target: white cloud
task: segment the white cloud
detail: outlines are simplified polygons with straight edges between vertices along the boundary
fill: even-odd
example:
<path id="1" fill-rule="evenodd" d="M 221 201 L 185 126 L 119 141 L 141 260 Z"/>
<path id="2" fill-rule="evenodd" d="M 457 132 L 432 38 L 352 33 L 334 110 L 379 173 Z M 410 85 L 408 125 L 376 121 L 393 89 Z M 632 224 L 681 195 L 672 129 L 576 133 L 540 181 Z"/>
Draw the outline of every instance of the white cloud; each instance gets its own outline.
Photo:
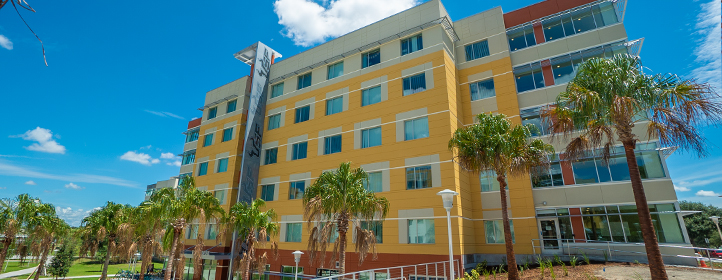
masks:
<path id="1" fill-rule="evenodd" d="M 721 195 L 713 191 L 709 191 L 701 190 L 696 193 L 696 196 L 707 197 L 717 197 Z"/>
<path id="2" fill-rule="evenodd" d="M 148 146 L 140 147 L 141 150 L 146 149 L 151 149 L 152 147 L 152 145 L 146 145 Z"/>
<path id="3" fill-rule="evenodd" d="M 134 182 L 123 179 L 113 177 L 89 174 L 74 174 L 64 175 L 50 174 L 33 170 L 28 168 L 13 165 L 0 161 L 0 175 L 19 177 L 33 178 L 50 179 L 68 182 L 73 181 L 73 182 L 92 183 L 105 184 L 128 187 L 137 188 L 138 184 Z"/>
<path id="4" fill-rule="evenodd" d="M 691 75 L 700 82 L 708 83 L 716 88 L 718 92 L 722 89 L 722 85 L 720 79 L 722 75 L 722 58 L 721 54 L 722 48 L 720 41 L 721 24 L 720 19 L 722 16 L 720 0 L 713 0 L 706 3 L 702 3 L 697 18 L 695 26 L 695 33 L 698 37 L 697 42 L 697 46 L 694 51 L 695 60 L 700 66 L 692 70 Z"/>
<path id="5" fill-rule="evenodd" d="M 70 226 L 74 226 L 76 227 L 81 225 L 82 219 L 86 217 L 94 210 L 100 209 L 100 207 L 90 210 L 78 209 L 74 210 L 70 207 L 64 208 L 56 207 L 56 212 L 59 217 L 67 222 Z"/>
<path id="6" fill-rule="evenodd" d="M 38 142 L 24 148 L 29 150 L 50 153 L 54 153 L 65 154 L 66 148 L 58 143 L 52 139 L 53 135 L 51 131 L 47 129 L 39 127 L 36 127 L 36 129 L 28 131 L 21 135 L 11 136 L 12 137 L 19 137 L 25 140 Z"/>
<path id="7" fill-rule="evenodd" d="M 71 182 L 71 183 L 66 184 L 64 187 L 69 189 L 80 190 L 85 188 L 80 186 L 79 186 Z"/>
<path id="8" fill-rule="evenodd" d="M 674 189 L 677 191 L 684 192 L 689 191 L 692 189 L 685 187 L 680 187 L 676 185 L 674 185 Z"/>
<path id="9" fill-rule="evenodd" d="M 30 185 L 36 185 L 38 184 L 31 180 L 28 181 L 23 184 Z"/>
<path id="10" fill-rule="evenodd" d="M 279 16 L 279 24 L 284 25 L 283 35 L 293 40 L 296 45 L 307 47 L 345 34 L 417 5 L 420 0 L 339 0 L 323 1 L 322 5 L 310 0 L 275 0 L 274 5 L 274 12 Z"/>
<path id="11" fill-rule="evenodd" d="M 6 37 L 2 35 L 0 35 L 0 47 L 2 47 L 8 50 L 12 50 L 13 48 L 13 43 Z"/>
<path id="12" fill-rule="evenodd" d="M 144 110 L 145 112 L 153 114 L 158 116 L 165 117 L 169 117 L 176 118 L 181 120 L 185 120 L 185 118 L 169 112 L 161 112 L 149 110 Z"/>
<path id="13" fill-rule="evenodd" d="M 150 155 L 143 153 L 138 153 L 134 151 L 128 151 L 120 157 L 121 160 L 125 160 L 139 163 L 141 164 L 151 166 L 149 165 L 155 164 L 160 162 L 160 160 L 152 158 Z"/>
<path id="14" fill-rule="evenodd" d="M 162 159 L 171 159 L 176 158 L 176 155 L 172 153 L 168 152 L 169 153 L 162 153 L 160 157 Z"/>
<path id="15" fill-rule="evenodd" d="M 181 166 L 181 162 L 180 160 L 176 160 L 172 162 L 167 162 L 166 164 L 170 166 L 175 166 L 179 167 Z"/>

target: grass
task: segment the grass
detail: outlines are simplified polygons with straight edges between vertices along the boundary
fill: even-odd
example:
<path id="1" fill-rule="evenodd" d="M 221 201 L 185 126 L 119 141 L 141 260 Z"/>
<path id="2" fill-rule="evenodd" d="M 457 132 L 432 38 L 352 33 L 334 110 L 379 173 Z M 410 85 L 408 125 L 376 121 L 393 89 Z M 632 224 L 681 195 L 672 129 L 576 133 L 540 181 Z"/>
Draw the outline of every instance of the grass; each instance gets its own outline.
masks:
<path id="1" fill-rule="evenodd" d="M 19 261 L 6 261 L 7 266 L 7 270 L 6 268 L 3 264 L 2 270 L 0 273 L 6 273 L 25 269 L 30 268 L 34 268 L 39 263 L 35 262 L 25 262 L 25 263 L 21 265 Z"/>
<path id="2" fill-rule="evenodd" d="M 67 277 L 101 275 L 102 273 L 103 263 L 94 260 L 84 259 L 77 259 L 70 268 Z M 110 264 L 108 267 L 108 276 L 111 277 L 115 276 L 120 270 L 129 270 L 129 263 L 122 263 L 120 264 Z M 140 262 L 138 262 L 135 267 L 135 271 L 140 271 Z M 156 263 L 156 269 L 161 268 L 163 264 L 161 263 Z M 25 279 L 28 275 L 18 276 L 18 279 Z M 48 275 L 47 277 L 52 277 Z"/>

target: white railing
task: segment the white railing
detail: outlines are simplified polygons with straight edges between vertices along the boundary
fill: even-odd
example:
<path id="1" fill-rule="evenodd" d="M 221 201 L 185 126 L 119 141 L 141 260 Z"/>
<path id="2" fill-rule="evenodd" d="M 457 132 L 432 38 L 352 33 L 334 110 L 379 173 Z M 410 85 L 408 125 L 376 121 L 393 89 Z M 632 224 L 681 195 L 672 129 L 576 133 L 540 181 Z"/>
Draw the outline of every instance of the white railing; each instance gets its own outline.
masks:
<path id="1" fill-rule="evenodd" d="M 449 278 L 450 270 L 449 261 L 438 262 L 401 266 L 381 268 L 359 271 L 325 277 L 313 278 L 317 280 L 339 280 L 343 279 L 376 280 L 416 280 L 420 279 L 429 280 L 443 280 L 460 278 L 459 274 L 461 270 L 459 260 L 454 260 L 453 264 L 455 273 L 454 277 Z"/>

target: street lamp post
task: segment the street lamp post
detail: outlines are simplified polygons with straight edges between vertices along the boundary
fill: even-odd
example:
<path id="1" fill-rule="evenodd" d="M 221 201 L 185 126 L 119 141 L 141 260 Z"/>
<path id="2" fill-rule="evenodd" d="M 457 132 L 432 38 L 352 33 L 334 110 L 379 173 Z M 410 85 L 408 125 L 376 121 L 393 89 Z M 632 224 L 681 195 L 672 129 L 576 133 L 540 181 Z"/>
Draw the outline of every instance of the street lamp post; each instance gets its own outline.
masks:
<path id="1" fill-rule="evenodd" d="M 301 255 L 304 253 L 302 252 L 297 250 L 292 253 L 294 256 L 295 264 L 295 268 L 294 272 L 295 272 L 294 276 L 294 280 L 297 280 L 298 274 L 298 265 L 300 261 Z"/>
<path id="2" fill-rule="evenodd" d="M 455 275 L 454 270 L 453 254 L 452 237 L 452 231 L 451 224 L 450 211 L 453 206 L 453 202 L 454 196 L 458 195 L 458 193 L 448 189 L 436 193 L 441 196 L 443 201 L 443 205 L 446 210 L 447 214 L 448 241 L 449 247 L 450 274 L 450 280 L 453 280 Z"/>
<path id="3" fill-rule="evenodd" d="M 710 219 L 714 222 L 716 226 L 721 239 L 722 241 L 722 231 L 720 229 L 719 222 L 719 218 L 721 217 L 715 216 L 711 216 Z"/>

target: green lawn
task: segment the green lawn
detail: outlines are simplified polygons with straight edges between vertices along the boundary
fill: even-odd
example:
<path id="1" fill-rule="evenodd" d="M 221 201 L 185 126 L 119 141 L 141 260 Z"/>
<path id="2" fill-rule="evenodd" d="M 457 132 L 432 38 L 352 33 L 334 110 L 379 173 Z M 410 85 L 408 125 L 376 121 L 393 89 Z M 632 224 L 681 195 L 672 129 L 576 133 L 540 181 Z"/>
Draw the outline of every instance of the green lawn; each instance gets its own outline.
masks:
<path id="1" fill-rule="evenodd" d="M 19 261 L 6 261 L 7 269 L 5 269 L 5 265 L 3 265 L 2 270 L 0 273 L 4 273 L 16 271 L 29 268 L 34 268 L 39 263 L 35 262 L 25 262 L 25 263 L 21 265 Z"/>
<path id="2" fill-rule="evenodd" d="M 67 276 L 77 276 L 96 275 L 100 275 L 102 272 L 102 268 L 103 264 L 101 262 L 86 260 L 88 259 L 80 259 L 75 261 L 71 267 Z M 108 270 L 108 275 L 112 277 L 121 270 L 128 270 L 130 265 L 126 264 L 113 264 L 109 265 Z M 138 262 L 135 267 L 135 271 L 140 271 L 140 262 Z M 160 265 L 156 264 L 156 268 L 163 267 L 161 262 Z"/>

